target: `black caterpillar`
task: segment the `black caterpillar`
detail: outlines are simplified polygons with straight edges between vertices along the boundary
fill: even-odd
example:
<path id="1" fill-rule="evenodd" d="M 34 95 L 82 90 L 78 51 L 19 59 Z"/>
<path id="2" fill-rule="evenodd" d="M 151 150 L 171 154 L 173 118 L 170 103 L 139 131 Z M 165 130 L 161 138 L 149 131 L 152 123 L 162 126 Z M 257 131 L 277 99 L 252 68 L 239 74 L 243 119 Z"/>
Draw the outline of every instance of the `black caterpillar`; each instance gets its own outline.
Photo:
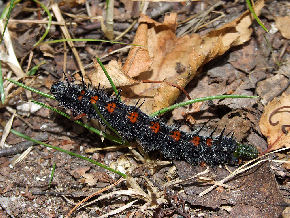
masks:
<path id="1" fill-rule="evenodd" d="M 250 145 L 243 145 L 238 143 L 231 137 L 227 137 L 222 134 L 216 138 L 199 136 L 198 134 L 184 132 L 173 126 L 169 126 L 162 122 L 157 118 L 151 117 L 144 113 L 137 107 L 133 106 L 129 106 L 121 102 L 118 97 L 111 97 L 102 89 L 97 89 L 89 88 L 85 85 L 78 85 L 65 82 L 55 82 L 52 86 L 50 91 L 62 107 L 72 110 L 74 115 L 79 116 L 86 115 L 90 119 L 98 119 L 104 125 L 104 118 L 126 141 L 138 141 L 142 146 L 146 152 L 154 151 L 158 151 L 166 158 L 172 160 L 182 160 L 194 165 L 207 163 L 206 164 L 210 165 L 227 164 L 234 165 L 238 164 L 239 159 L 251 159 L 257 156 L 258 153 L 256 148 Z M 95 104 L 103 118 L 101 119 L 93 105 Z"/>

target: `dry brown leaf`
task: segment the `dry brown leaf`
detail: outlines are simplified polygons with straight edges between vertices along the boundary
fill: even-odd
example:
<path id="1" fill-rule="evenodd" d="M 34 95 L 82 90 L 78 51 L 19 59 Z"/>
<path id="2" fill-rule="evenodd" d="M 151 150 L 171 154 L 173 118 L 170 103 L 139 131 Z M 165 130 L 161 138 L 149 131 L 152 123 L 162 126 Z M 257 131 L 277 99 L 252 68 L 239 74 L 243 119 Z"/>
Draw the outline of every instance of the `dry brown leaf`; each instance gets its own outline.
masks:
<path id="1" fill-rule="evenodd" d="M 272 100 L 265 108 L 265 110 L 260 120 L 259 125 L 262 133 L 267 137 L 268 141 L 268 147 L 267 152 L 272 151 L 284 147 L 290 147 L 290 95 L 284 94 L 280 97 L 278 97 Z"/>
<path id="2" fill-rule="evenodd" d="M 86 166 L 84 167 L 79 167 L 71 171 L 70 174 L 76 178 L 79 178 L 85 175 L 86 173 L 86 172 L 90 170 L 90 167 Z"/>
<path id="3" fill-rule="evenodd" d="M 88 184 L 89 186 L 93 186 L 96 185 L 97 181 L 98 183 L 98 178 L 96 178 L 96 176 L 92 173 L 86 173 L 82 175 L 84 179 L 84 182 Z"/>
<path id="4" fill-rule="evenodd" d="M 137 44 L 142 46 L 141 47 L 137 46 L 137 47 L 134 46 L 130 51 L 126 62 L 123 67 L 124 72 L 129 72 L 128 76 L 134 77 L 139 75 L 139 74 L 143 72 L 150 71 L 151 69 L 152 61 L 147 49 L 148 46 L 147 43 L 148 28 L 147 24 L 144 24 L 140 22 L 139 26 L 137 30 L 136 35 L 134 39 L 133 44 Z M 137 60 L 139 61 L 134 61 Z"/>
<path id="5" fill-rule="evenodd" d="M 42 52 L 43 52 L 43 56 L 45 56 L 49 57 L 54 58 L 55 54 L 55 51 L 53 47 L 48 44 L 44 44 L 46 43 L 42 44 L 39 46 L 39 47 Z"/>
<path id="6" fill-rule="evenodd" d="M 134 86 L 127 90 L 127 94 L 131 96 L 134 95 L 147 98 L 141 109 L 146 113 L 150 113 L 169 106 L 175 102 L 180 93 L 180 90 L 168 84 L 170 83 L 183 88 L 194 78 L 202 66 L 211 60 L 223 54 L 234 46 L 240 45 L 249 40 L 252 32 L 250 26 L 252 22 L 251 14 L 247 11 L 231 22 L 226 24 L 218 29 L 214 30 L 203 36 L 197 34 L 187 35 L 178 38 L 175 33 L 177 25 L 177 15 L 173 13 L 166 15 L 163 23 L 157 22 L 142 14 L 139 20 L 139 26 L 133 43 L 141 46 L 133 46 L 123 67 L 117 61 L 111 61 L 106 67 L 116 86 Z M 96 65 L 96 69 L 87 75 L 94 87 L 100 84 L 106 88 L 111 87 L 100 66 Z M 256 2 L 255 9 L 258 15 L 264 4 L 264 0 Z M 136 82 L 141 80 L 162 81 L 166 81 L 167 83 L 144 83 Z M 132 104 L 131 99 L 127 103 Z M 125 90 L 122 95 L 126 94 Z M 133 77 L 137 80 L 132 79 Z"/>
<path id="7" fill-rule="evenodd" d="M 76 3 L 79 4 L 85 4 L 86 2 L 86 0 L 76 0 Z"/>
<path id="8" fill-rule="evenodd" d="M 81 182 L 86 183 L 90 186 L 93 186 L 97 184 L 97 182 L 106 183 L 112 183 L 113 181 L 109 175 L 108 177 L 108 174 L 104 172 L 95 172 L 91 173 L 86 173 L 82 174 Z"/>
<path id="9" fill-rule="evenodd" d="M 144 15 L 139 19 L 139 25 L 136 36 L 134 40 L 134 44 L 142 45 L 144 47 L 133 47 L 130 52 L 123 69 L 129 76 L 135 77 L 139 80 L 143 80 L 166 81 L 183 88 L 189 83 L 198 72 L 198 69 L 211 60 L 223 54 L 234 46 L 240 45 L 249 40 L 252 32 L 250 26 L 252 22 L 251 14 L 247 11 L 238 18 L 216 30 L 210 32 L 204 36 L 200 36 L 197 34 L 188 35 L 178 38 L 175 33 L 176 27 L 176 14 L 172 13 L 166 16 L 164 22 L 160 23 L 153 20 Z M 150 100 L 146 100 L 145 104 L 142 108 L 145 112 L 150 113 L 169 106 L 174 103 L 181 91 L 165 83 L 160 84 L 139 84 L 133 87 L 130 91 L 140 96 L 146 97 L 150 96 Z M 255 6 L 256 13 L 259 13 L 265 2 L 260 0 Z"/>
<path id="10" fill-rule="evenodd" d="M 140 83 L 139 82 L 131 78 L 125 74 L 123 72 L 121 68 L 121 64 L 116 61 L 117 60 L 111 60 L 105 67 L 110 76 L 114 83 L 117 87 L 123 86 L 127 86 L 132 85 Z M 95 64 L 95 69 L 87 74 L 87 76 L 93 86 L 97 87 L 100 83 L 102 87 L 107 88 L 111 88 L 109 81 L 103 71 L 100 65 L 99 64 Z"/>
<path id="11" fill-rule="evenodd" d="M 275 22 L 276 22 L 276 26 L 279 30 L 281 32 L 282 36 L 288 39 L 290 39 L 290 28 L 289 30 L 290 22 L 290 16 L 287 16 L 283 17 L 276 17 Z"/>

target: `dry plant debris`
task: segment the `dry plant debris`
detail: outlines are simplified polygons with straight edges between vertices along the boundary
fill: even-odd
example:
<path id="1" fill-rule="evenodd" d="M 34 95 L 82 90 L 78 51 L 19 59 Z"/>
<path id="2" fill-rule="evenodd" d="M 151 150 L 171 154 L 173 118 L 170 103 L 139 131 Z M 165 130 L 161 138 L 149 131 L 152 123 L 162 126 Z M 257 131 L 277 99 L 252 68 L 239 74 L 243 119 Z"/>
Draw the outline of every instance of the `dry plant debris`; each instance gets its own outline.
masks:
<path id="1" fill-rule="evenodd" d="M 249 40 L 252 33 L 251 25 L 252 21 L 251 14 L 245 11 L 241 16 L 217 29 L 210 32 L 203 36 L 196 34 L 187 35 L 180 37 L 176 37 L 177 19 L 177 14 L 173 13 L 165 16 L 163 23 L 157 22 L 145 15 L 141 15 L 138 28 L 133 43 L 140 46 L 133 46 L 131 49 L 124 65 L 121 70 L 118 66 L 114 71 L 122 70 L 125 75 L 138 80 L 166 81 L 184 88 L 198 73 L 198 69 L 213 59 L 223 54 L 231 48 L 242 44 Z M 151 113 L 172 105 L 180 94 L 180 90 L 164 83 L 156 87 L 156 84 L 143 84 L 141 83 L 133 87 L 127 92 L 134 93 L 140 98 L 147 97 L 143 110 L 147 113 Z M 104 77 L 100 67 L 89 74 L 92 84 L 96 86 L 106 80 L 99 80 Z M 259 14 L 264 4 L 263 0 L 255 4 L 256 13 Z M 117 76 L 123 73 L 115 75 L 111 73 L 113 77 L 113 81 L 118 81 Z M 109 64 L 108 67 L 112 68 L 113 64 Z M 127 85 L 132 85 L 129 80 Z"/>
<path id="2" fill-rule="evenodd" d="M 244 176 L 235 178 L 235 179 L 227 183 L 228 187 L 216 189 L 202 197 L 198 195 L 197 190 L 199 190 L 198 186 L 192 186 L 184 188 L 185 193 L 181 196 L 192 205 L 200 205 L 209 208 L 219 208 L 223 206 L 228 205 L 227 211 L 228 209 L 235 217 L 243 213 L 246 217 L 253 215 L 253 217 L 276 217 L 282 212 L 283 208 L 274 206 L 283 203 L 283 198 L 281 194 L 278 190 L 278 186 L 272 173 L 268 161 L 251 169 Z M 180 169 L 179 174 L 182 179 L 188 179 L 188 171 L 184 172 L 186 168 Z M 225 209 L 221 212 L 221 216 L 226 216 L 227 213 Z M 214 174 L 218 175 L 218 171 L 222 169 L 216 169 Z M 268 201 L 264 203 L 265 194 Z M 195 170 L 190 168 L 190 170 Z"/>
<path id="3" fill-rule="evenodd" d="M 284 37 L 288 39 L 290 39 L 290 31 L 288 27 L 289 27 L 290 23 L 290 16 L 287 16 L 283 17 L 278 17 L 275 19 L 277 28 L 278 28 L 282 35 Z"/>
<path id="4" fill-rule="evenodd" d="M 274 99 L 268 103 L 262 116 L 260 120 L 260 128 L 262 133 L 267 137 L 268 141 L 268 148 L 267 152 L 279 149 L 280 148 L 285 147 L 290 148 L 290 133 L 289 135 L 290 129 L 290 96 L 284 93 L 283 95 Z"/>

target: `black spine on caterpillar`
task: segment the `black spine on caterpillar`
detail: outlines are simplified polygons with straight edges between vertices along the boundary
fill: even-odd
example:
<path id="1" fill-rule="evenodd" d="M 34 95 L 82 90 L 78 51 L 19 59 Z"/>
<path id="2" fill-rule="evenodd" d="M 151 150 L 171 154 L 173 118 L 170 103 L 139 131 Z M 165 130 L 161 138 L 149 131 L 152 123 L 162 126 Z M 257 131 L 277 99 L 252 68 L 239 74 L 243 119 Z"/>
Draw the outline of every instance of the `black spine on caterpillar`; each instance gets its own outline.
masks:
<path id="1" fill-rule="evenodd" d="M 51 92 L 62 107 L 72 110 L 74 115 L 78 115 L 83 114 L 87 115 L 89 119 L 98 119 L 104 124 L 103 120 L 100 118 L 93 105 L 95 104 L 102 116 L 114 129 L 118 131 L 123 138 L 128 141 L 136 140 L 140 143 L 146 152 L 153 151 L 159 151 L 166 158 L 173 160 L 183 160 L 191 164 L 196 164 L 205 163 L 210 165 L 227 164 L 233 165 L 238 163 L 238 159 L 251 159 L 257 156 L 258 153 L 255 147 L 248 145 L 243 145 L 236 142 L 232 137 L 228 137 L 221 135 L 215 138 L 201 136 L 184 132 L 173 126 L 169 126 L 162 122 L 157 118 L 151 117 L 144 113 L 138 108 L 133 106 L 129 106 L 121 102 L 117 98 L 108 96 L 105 90 L 89 88 L 87 86 L 72 84 L 61 82 L 55 82 L 51 88 Z"/>

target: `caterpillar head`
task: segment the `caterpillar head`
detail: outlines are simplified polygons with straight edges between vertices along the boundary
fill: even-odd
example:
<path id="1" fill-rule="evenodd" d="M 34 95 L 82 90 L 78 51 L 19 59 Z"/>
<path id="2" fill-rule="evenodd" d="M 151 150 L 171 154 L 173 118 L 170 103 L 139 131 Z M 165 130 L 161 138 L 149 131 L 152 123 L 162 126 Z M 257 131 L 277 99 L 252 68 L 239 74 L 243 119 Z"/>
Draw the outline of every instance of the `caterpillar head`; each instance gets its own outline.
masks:
<path id="1" fill-rule="evenodd" d="M 250 160 L 258 157 L 259 152 L 258 151 L 256 147 L 251 145 L 245 144 L 238 144 L 238 145 L 234 153 L 234 157 L 239 158 L 245 160 Z"/>

